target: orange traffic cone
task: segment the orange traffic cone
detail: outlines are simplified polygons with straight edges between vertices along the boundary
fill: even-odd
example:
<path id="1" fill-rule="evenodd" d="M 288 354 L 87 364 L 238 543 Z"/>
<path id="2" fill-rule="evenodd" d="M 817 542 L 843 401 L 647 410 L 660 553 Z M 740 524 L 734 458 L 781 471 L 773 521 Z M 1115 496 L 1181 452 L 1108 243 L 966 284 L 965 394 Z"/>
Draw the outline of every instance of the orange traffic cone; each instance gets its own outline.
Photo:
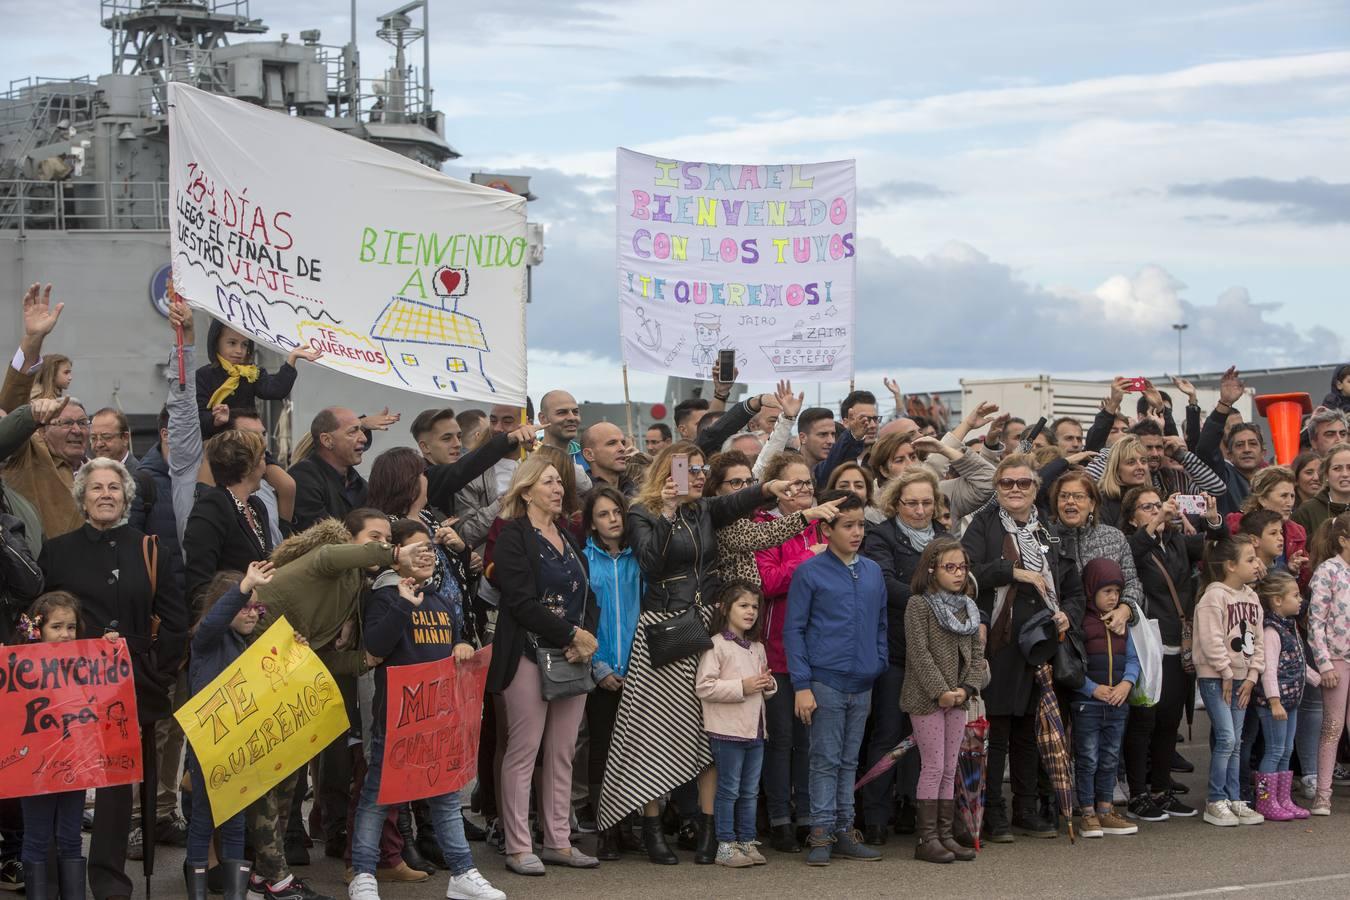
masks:
<path id="1" fill-rule="evenodd" d="M 1311 396 L 1304 392 L 1259 395 L 1255 399 L 1257 411 L 1268 419 L 1278 465 L 1287 465 L 1298 455 L 1302 416 L 1312 412 Z"/>

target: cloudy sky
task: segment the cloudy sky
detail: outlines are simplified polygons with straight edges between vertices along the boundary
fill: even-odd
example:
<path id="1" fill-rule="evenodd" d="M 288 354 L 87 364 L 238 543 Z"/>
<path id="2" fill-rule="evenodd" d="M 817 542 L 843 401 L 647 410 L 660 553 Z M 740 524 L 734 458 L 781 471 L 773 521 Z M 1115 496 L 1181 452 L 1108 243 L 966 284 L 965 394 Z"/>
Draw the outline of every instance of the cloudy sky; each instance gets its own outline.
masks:
<path id="1" fill-rule="evenodd" d="M 742 164 L 857 158 L 859 183 L 859 382 L 879 390 L 883 372 L 915 390 L 953 388 L 962 374 L 1015 373 L 1100 374 L 1172 371 L 1176 366 L 1175 322 L 1187 322 L 1185 367 L 1189 371 L 1343 361 L 1350 344 L 1350 7 L 1342 0 L 1237 0 L 1115 4 L 1052 2 L 808 2 L 595 0 L 433 0 L 432 72 L 438 106 L 449 114 L 447 138 L 464 156 L 450 171 L 520 171 L 535 176 L 531 218 L 546 223 L 548 248 L 530 311 L 531 393 L 565 382 L 586 400 L 618 397 L 613 194 L 614 147 L 622 145 L 665 156 Z M 110 52 L 91 0 L 0 1 L 11 37 L 0 78 L 102 73 Z M 349 28 L 344 0 L 253 0 L 251 14 L 268 22 L 272 36 L 318 26 L 329 44 L 344 40 Z M 387 4 L 360 1 L 357 20 L 365 75 L 387 64 L 373 19 Z M 664 380 L 635 375 L 635 394 L 655 400 Z"/>

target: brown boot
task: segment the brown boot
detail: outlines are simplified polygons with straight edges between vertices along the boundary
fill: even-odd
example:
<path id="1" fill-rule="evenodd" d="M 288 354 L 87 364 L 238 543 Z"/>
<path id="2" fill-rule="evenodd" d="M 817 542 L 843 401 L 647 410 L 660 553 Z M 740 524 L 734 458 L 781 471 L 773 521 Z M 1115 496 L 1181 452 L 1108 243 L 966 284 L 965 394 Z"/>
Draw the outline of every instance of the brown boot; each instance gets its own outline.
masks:
<path id="1" fill-rule="evenodd" d="M 955 859 L 959 861 L 973 861 L 976 857 L 976 851 L 968 849 L 954 839 L 953 830 L 955 807 L 954 799 L 937 800 L 938 809 L 937 814 L 937 836 L 941 845 L 954 855 Z"/>
<path id="2" fill-rule="evenodd" d="M 938 837 L 937 817 L 938 813 L 938 801 L 919 799 L 916 804 L 916 829 L 918 836 L 918 843 L 915 849 L 914 857 L 918 860 L 936 863 L 951 863 L 956 859 L 955 855 L 942 844 Z"/>

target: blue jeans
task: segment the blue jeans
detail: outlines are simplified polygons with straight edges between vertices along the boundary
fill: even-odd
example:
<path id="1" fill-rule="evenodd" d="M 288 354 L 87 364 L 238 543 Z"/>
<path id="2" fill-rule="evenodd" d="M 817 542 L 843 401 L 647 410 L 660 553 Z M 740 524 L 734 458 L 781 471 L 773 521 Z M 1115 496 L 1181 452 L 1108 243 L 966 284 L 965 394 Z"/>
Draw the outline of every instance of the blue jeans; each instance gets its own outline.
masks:
<path id="1" fill-rule="evenodd" d="M 817 706 L 810 725 L 809 786 L 812 826 L 830 833 L 852 829 L 854 824 L 854 786 L 862 741 L 871 703 L 871 690 L 846 694 L 819 681 L 812 681 L 811 687 Z"/>
<path id="2" fill-rule="evenodd" d="M 201 867 L 209 865 L 208 853 L 215 826 L 203 774 L 193 752 L 189 749 L 187 755 L 187 764 L 193 791 L 193 801 L 188 828 L 185 861 L 190 865 Z M 245 828 L 245 815 L 242 811 L 220 825 L 220 853 L 222 859 L 239 860 L 244 858 Z"/>
<path id="3" fill-rule="evenodd" d="M 352 830 L 352 867 L 355 874 L 375 874 L 379 857 L 379 841 L 388 806 L 377 803 L 382 771 L 384 735 L 378 734 L 372 737 L 366 775 L 360 796 Z M 453 877 L 474 868 L 471 852 L 465 837 L 458 793 L 450 793 L 427 798 L 433 822 L 435 837 Z"/>
<path id="4" fill-rule="evenodd" d="M 1282 772 L 1288 770 L 1295 743 L 1299 710 L 1295 708 L 1287 710 L 1287 719 L 1283 721 L 1275 719 L 1269 706 L 1258 706 L 1257 709 L 1265 742 L 1264 753 L 1258 768 L 1260 773 Z"/>
<path id="5" fill-rule="evenodd" d="M 1209 770 L 1207 801 L 1212 802 L 1223 800 L 1236 801 L 1241 799 L 1239 779 L 1239 735 L 1243 726 L 1246 710 L 1238 707 L 1240 682 L 1233 682 L 1230 701 L 1225 703 L 1222 696 L 1222 680 L 1217 678 L 1198 678 L 1197 682 L 1201 697 L 1210 719 L 1213 744 Z"/>
<path id="6" fill-rule="evenodd" d="M 711 737 L 710 744 L 717 775 L 714 809 L 716 835 L 719 842 L 746 842 L 755 840 L 757 836 L 756 817 L 759 780 L 764 756 L 764 741 L 733 741 Z"/>
<path id="7" fill-rule="evenodd" d="M 1318 767 L 1318 755 L 1323 716 L 1322 692 L 1320 687 L 1305 684 L 1303 698 L 1299 706 L 1295 742 L 1299 762 L 1300 774 L 1305 777 L 1316 776 Z"/>
<path id="8" fill-rule="evenodd" d="M 795 694 L 788 676 L 776 673 L 777 692 L 765 701 L 767 725 L 766 749 L 763 770 L 763 786 L 770 826 L 791 825 L 795 806 L 797 821 L 804 826 L 807 822 L 809 807 L 809 728 L 795 716 Z"/>
<path id="9" fill-rule="evenodd" d="M 1076 699 L 1073 703 L 1073 736 L 1078 804 L 1080 808 L 1094 807 L 1094 803 L 1111 804 L 1117 779 L 1118 763 L 1130 706 L 1112 706 L 1101 701 Z"/>
<path id="10" fill-rule="evenodd" d="M 24 863 L 45 863 L 48 858 L 48 849 L 54 835 L 56 842 L 58 857 L 62 859 L 82 857 L 81 829 L 85 790 L 77 790 L 20 798 L 24 823 L 21 856 Z"/>

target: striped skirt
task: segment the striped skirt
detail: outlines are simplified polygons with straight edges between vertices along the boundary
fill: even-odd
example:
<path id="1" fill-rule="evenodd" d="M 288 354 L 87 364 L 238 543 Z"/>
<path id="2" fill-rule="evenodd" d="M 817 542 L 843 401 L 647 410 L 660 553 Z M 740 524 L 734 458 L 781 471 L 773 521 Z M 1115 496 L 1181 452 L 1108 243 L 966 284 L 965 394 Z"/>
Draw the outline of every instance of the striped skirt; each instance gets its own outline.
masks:
<path id="1" fill-rule="evenodd" d="M 602 829 L 617 824 L 623 817 L 693 779 L 713 763 L 709 743 L 703 728 L 702 706 L 694 691 L 698 654 L 655 669 L 651 666 L 644 626 L 669 619 L 678 614 L 644 610 L 639 617 L 629 667 L 615 722 L 601 790 L 598 824 Z M 711 620 L 711 609 L 699 607 L 705 625 Z"/>

